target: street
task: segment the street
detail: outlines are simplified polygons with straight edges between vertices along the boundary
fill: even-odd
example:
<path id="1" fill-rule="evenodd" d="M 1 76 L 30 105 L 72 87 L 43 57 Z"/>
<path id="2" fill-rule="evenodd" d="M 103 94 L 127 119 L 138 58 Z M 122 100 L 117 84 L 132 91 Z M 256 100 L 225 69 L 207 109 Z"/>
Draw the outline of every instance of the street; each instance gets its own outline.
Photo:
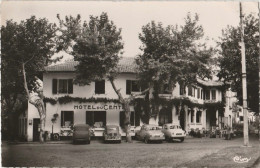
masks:
<path id="1" fill-rule="evenodd" d="M 93 140 L 90 145 L 80 144 L 73 145 L 71 142 L 61 143 L 48 143 L 42 144 L 38 143 L 10 144 L 3 142 L 2 147 L 2 166 L 6 167 L 25 166 L 35 166 L 40 167 L 44 166 L 51 167 L 55 166 L 78 167 L 199 167 L 203 166 L 212 167 L 249 167 L 257 165 L 256 161 L 260 157 L 259 148 L 259 141 L 254 135 L 250 140 L 250 148 L 242 147 L 243 142 L 243 138 L 238 138 L 231 140 L 224 140 L 220 138 L 186 138 L 183 143 L 175 142 L 172 143 L 164 142 L 160 144 L 153 143 L 149 144 L 134 140 L 133 143 L 127 143 L 123 141 L 121 144 L 105 144 L 100 140 Z M 235 163 L 233 157 L 238 156 L 244 158 L 251 158 L 247 163 Z"/>

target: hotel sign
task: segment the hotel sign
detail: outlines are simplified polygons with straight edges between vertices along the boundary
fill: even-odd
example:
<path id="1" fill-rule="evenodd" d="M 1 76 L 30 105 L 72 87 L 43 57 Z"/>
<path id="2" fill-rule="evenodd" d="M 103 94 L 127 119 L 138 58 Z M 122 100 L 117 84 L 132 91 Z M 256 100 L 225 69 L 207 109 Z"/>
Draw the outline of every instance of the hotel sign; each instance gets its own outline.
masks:
<path id="1" fill-rule="evenodd" d="M 120 105 L 74 105 L 74 109 L 78 109 L 91 110 L 122 110 L 122 106 Z"/>

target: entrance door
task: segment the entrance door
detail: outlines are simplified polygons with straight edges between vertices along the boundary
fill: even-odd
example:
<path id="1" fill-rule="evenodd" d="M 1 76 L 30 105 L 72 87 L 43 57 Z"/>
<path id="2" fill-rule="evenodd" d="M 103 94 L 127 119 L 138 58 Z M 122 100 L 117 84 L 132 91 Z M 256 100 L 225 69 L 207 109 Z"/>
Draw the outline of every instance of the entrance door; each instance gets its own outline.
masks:
<path id="1" fill-rule="evenodd" d="M 180 122 L 180 126 L 181 126 L 183 130 L 186 130 L 185 125 L 186 124 L 185 121 L 185 111 L 182 107 L 182 111 L 181 109 L 179 117 Z"/>
<path id="2" fill-rule="evenodd" d="M 162 108 L 159 113 L 159 126 L 161 126 L 168 123 L 172 123 L 172 113 L 171 109 L 167 108 Z"/>
<path id="3" fill-rule="evenodd" d="M 213 110 L 215 109 L 208 109 L 206 112 L 206 129 L 210 129 L 208 130 L 212 129 L 213 126 L 216 126 L 216 111 Z"/>
<path id="4" fill-rule="evenodd" d="M 34 118 L 33 121 L 33 141 L 39 141 L 40 131 L 40 119 L 38 118 Z"/>

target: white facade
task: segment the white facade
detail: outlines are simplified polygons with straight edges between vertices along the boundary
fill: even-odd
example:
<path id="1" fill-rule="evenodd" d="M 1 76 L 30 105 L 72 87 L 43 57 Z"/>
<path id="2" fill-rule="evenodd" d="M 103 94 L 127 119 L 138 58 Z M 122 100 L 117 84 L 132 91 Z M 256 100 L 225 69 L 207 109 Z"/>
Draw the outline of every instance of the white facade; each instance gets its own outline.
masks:
<path id="1" fill-rule="evenodd" d="M 95 119 L 95 117 L 101 119 L 95 114 L 102 114 L 103 119 L 101 125 L 120 125 L 120 113 L 123 109 L 121 104 L 112 102 L 84 102 L 72 101 L 65 104 L 55 103 L 57 104 L 46 103 L 46 116 L 45 129 L 46 131 L 60 134 L 68 129 L 68 124 L 74 124 L 87 123 L 89 120 L 89 116 L 93 116 L 93 121 L 99 121 Z M 211 129 L 211 126 L 217 126 L 222 127 L 224 122 L 223 118 L 230 114 L 225 112 L 225 116 L 221 116 L 218 112 L 218 110 L 211 110 L 194 106 L 192 109 L 187 106 L 183 106 L 183 111 L 178 112 L 177 107 L 173 106 L 170 110 L 171 116 L 170 114 L 171 119 L 160 116 L 161 112 L 157 117 L 150 117 L 149 124 L 157 124 L 161 122 L 160 120 L 169 121 L 180 124 L 186 131 L 190 131 L 192 129 Z M 58 80 L 66 80 L 75 78 L 75 73 L 72 71 L 68 72 L 62 71 L 54 72 L 48 71 L 43 74 L 43 93 L 45 97 L 57 100 L 60 97 L 66 96 L 83 98 L 87 99 L 92 98 L 99 98 L 116 99 L 118 98 L 109 81 L 105 80 L 105 92 L 101 94 L 95 94 L 95 82 L 93 82 L 89 85 L 82 85 L 73 84 L 73 92 L 69 94 L 67 93 L 53 93 L 53 79 Z M 159 96 L 168 99 L 185 98 L 196 104 L 214 103 L 222 101 L 222 92 L 219 88 L 219 85 L 208 86 L 203 84 L 194 85 L 190 91 L 188 87 L 185 88 L 186 93 L 180 93 L 180 85 L 177 83 L 175 88 L 172 90 L 171 94 L 159 94 Z M 29 103 L 28 108 L 27 137 L 29 141 L 35 140 L 36 135 L 34 135 L 37 131 L 37 127 L 35 124 L 39 118 L 39 115 L 36 108 Z M 124 98 L 128 98 L 127 89 L 127 80 L 137 81 L 136 73 L 120 73 L 115 80 L 115 84 Z M 139 115 L 131 105 L 131 111 L 134 112 L 133 118 L 132 129 L 136 126 L 143 125 Z M 73 121 L 68 122 L 64 119 L 67 112 L 72 114 Z M 96 128 L 96 132 L 95 136 L 102 136 L 102 128 Z M 52 123 L 53 114 L 58 114 L 56 122 Z M 159 111 L 165 107 L 159 106 Z M 68 85 L 63 84 L 63 87 Z M 206 90 L 208 90 L 206 97 Z"/>

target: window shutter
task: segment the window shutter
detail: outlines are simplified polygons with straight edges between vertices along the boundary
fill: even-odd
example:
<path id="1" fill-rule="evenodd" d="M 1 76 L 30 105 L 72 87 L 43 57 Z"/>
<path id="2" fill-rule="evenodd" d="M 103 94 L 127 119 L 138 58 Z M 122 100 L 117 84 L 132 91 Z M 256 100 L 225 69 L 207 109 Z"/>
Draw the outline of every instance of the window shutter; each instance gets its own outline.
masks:
<path id="1" fill-rule="evenodd" d="M 61 111 L 61 126 L 64 126 L 64 111 Z"/>
<path id="2" fill-rule="evenodd" d="M 73 80 L 72 79 L 68 79 L 68 94 L 73 94 Z"/>
<path id="3" fill-rule="evenodd" d="M 124 115 L 124 111 L 120 111 L 120 127 L 124 128 L 124 122 L 125 116 Z"/>
<path id="4" fill-rule="evenodd" d="M 101 89 L 102 87 L 101 91 L 104 95 L 105 93 L 105 80 L 102 80 L 101 82 L 102 84 L 102 86 Z"/>
<path id="5" fill-rule="evenodd" d="M 71 111 L 72 114 L 71 121 L 72 126 L 74 123 L 74 111 Z"/>
<path id="6" fill-rule="evenodd" d="M 127 95 L 131 94 L 131 80 L 126 80 L 126 93 Z"/>
<path id="7" fill-rule="evenodd" d="M 52 84 L 52 92 L 53 94 L 57 94 L 57 79 L 53 79 Z"/>

